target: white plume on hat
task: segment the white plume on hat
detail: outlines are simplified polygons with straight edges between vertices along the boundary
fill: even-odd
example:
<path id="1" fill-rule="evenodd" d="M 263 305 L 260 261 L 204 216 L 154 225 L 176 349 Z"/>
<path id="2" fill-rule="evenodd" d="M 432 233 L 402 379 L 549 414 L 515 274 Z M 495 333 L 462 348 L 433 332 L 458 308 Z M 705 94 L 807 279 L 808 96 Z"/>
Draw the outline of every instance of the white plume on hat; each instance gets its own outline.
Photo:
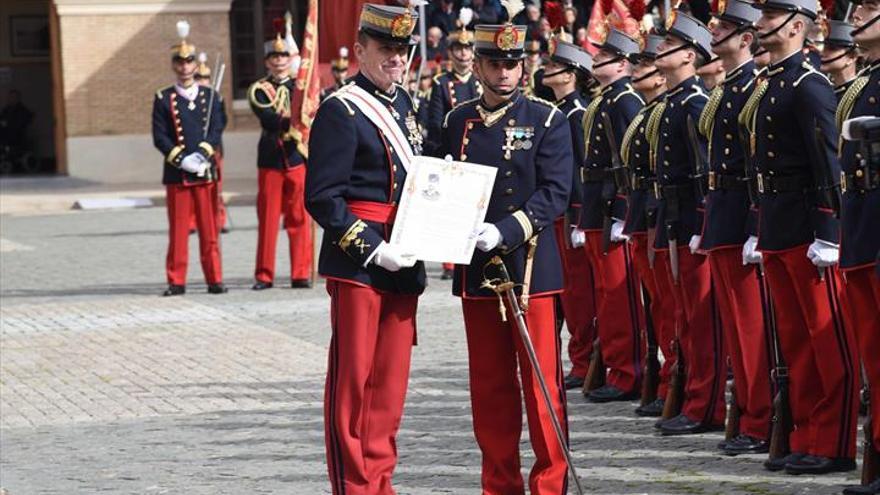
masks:
<path id="1" fill-rule="evenodd" d="M 512 23 L 514 17 L 520 13 L 525 7 L 523 0 L 502 0 L 501 2 L 508 15 L 508 22 Z"/>
<path id="2" fill-rule="evenodd" d="M 349 53 L 349 49 L 345 46 L 343 46 L 339 48 L 339 58 L 344 59 L 348 58 Z"/>
<path id="3" fill-rule="evenodd" d="M 198 62 L 202 64 L 206 63 L 208 58 L 206 53 L 204 52 L 200 52 L 198 56 Z"/>
<path id="4" fill-rule="evenodd" d="M 474 13 L 472 9 L 468 7 L 464 7 L 460 9 L 458 20 L 463 28 L 468 26 L 472 22 Z"/>
<path id="5" fill-rule="evenodd" d="M 179 20 L 176 25 L 178 35 L 181 39 L 185 39 L 188 37 L 190 30 L 190 24 L 185 20 Z"/>

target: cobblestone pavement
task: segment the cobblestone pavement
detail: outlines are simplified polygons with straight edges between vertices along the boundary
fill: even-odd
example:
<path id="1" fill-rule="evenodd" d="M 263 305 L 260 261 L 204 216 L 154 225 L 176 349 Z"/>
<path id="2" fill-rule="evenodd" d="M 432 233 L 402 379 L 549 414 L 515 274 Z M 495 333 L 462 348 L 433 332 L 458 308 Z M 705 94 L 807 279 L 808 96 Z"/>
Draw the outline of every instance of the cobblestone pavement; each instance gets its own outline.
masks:
<path id="1" fill-rule="evenodd" d="M 328 328 L 328 301 L 322 285 L 310 290 L 275 289 L 257 294 L 249 290 L 256 237 L 253 208 L 231 208 L 235 229 L 223 238 L 226 279 L 232 290 L 225 296 L 207 296 L 194 255 L 188 296 L 168 299 L 157 297 L 164 285 L 165 216 L 162 208 L 108 212 L 81 212 L 49 216 L 3 216 L 0 220 L 0 485 L 9 495 L 118 493 L 123 494 L 319 494 L 328 492 L 323 456 L 322 399 Z M 665 439 L 653 434 L 652 421 L 632 415 L 633 404 L 591 405 L 574 392 L 568 396 L 573 452 L 586 491 L 597 494 L 839 494 L 839 485 L 856 482 L 857 474 L 810 478 L 771 474 L 760 469 L 761 456 L 723 457 L 714 451 L 720 434 Z M 439 269 L 431 267 L 431 286 L 419 305 L 419 331 L 405 416 L 399 437 L 400 464 L 395 479 L 400 494 L 478 494 L 480 457 L 472 436 L 468 394 L 466 349 L 458 301 L 448 294 L 448 284 L 437 279 Z M 279 287 L 287 269 L 283 237 L 279 251 Z M 524 440 L 524 467 L 534 460 Z"/>

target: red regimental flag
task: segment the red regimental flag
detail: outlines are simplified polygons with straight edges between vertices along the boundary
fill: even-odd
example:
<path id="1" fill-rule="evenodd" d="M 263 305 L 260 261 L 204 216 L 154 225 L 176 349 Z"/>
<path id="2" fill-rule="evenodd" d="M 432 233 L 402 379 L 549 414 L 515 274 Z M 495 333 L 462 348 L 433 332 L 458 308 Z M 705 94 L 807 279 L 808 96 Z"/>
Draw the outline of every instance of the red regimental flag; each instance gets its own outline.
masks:
<path id="1" fill-rule="evenodd" d="M 301 64 L 298 71 L 294 91 L 291 98 L 291 116 L 290 133 L 297 140 L 298 150 L 304 157 L 308 158 L 308 143 L 312 121 L 317 111 L 320 101 L 321 84 L 318 69 L 318 0 L 309 0 L 308 14 L 301 51 Z"/>

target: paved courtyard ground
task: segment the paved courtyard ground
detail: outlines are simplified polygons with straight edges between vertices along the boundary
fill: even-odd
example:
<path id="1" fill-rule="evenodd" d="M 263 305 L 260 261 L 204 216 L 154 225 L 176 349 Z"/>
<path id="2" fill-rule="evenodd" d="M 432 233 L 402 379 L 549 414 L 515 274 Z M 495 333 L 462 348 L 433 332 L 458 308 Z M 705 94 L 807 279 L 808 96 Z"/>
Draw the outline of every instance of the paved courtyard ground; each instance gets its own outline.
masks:
<path id="1" fill-rule="evenodd" d="M 322 283 L 310 290 L 275 289 L 258 293 L 250 291 L 256 240 L 254 207 L 231 207 L 234 231 L 222 237 L 225 276 L 231 292 L 218 296 L 206 295 L 196 254 L 196 237 L 192 237 L 189 293 L 184 297 L 164 299 L 165 208 L 0 216 L 0 485 L 8 495 L 63 494 L 329 494 L 323 455 L 322 400 L 328 329 L 328 299 Z M 719 433 L 683 438 L 661 438 L 654 433 L 651 420 L 632 415 L 635 404 L 588 405 L 578 392 L 568 394 L 573 454 L 585 489 L 592 494 L 839 494 L 841 484 L 857 482 L 857 473 L 813 478 L 772 474 L 761 469 L 762 456 L 724 457 L 715 451 Z M 394 481 L 400 494 L 479 494 L 479 455 L 471 431 L 465 339 L 458 300 L 449 295 L 449 282 L 439 281 L 439 267 L 432 266 L 430 287 L 421 300 L 418 319 L 419 345 L 415 347 L 405 416 L 399 437 L 400 464 Z M 278 286 L 283 287 L 287 278 L 286 238 L 279 239 Z M 525 469 L 534 458 L 523 441 Z"/>

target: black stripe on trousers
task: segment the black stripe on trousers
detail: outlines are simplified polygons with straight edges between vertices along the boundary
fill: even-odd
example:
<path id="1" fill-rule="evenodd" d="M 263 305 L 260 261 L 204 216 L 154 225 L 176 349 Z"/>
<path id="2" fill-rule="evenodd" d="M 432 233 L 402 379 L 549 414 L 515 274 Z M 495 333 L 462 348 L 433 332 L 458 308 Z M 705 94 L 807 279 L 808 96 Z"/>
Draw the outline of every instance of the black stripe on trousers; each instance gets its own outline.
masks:
<path id="1" fill-rule="evenodd" d="M 344 467 L 342 461 L 338 435 L 335 428 L 336 418 L 336 398 L 339 351 L 339 320 L 339 296 L 338 287 L 334 281 L 333 293 L 331 297 L 332 325 L 331 353 L 329 374 L 330 380 L 328 426 L 330 437 L 330 456 L 333 460 L 327 459 L 331 464 L 331 482 L 334 494 L 345 495 L 344 474 Z"/>
<path id="2" fill-rule="evenodd" d="M 854 370 L 853 362 L 846 336 L 846 331 L 842 319 L 838 296 L 838 289 L 836 277 L 833 268 L 826 268 L 826 290 L 828 297 L 835 334 L 838 341 L 839 351 L 844 364 L 845 381 L 841 431 L 838 440 L 838 457 L 845 457 L 850 445 L 849 431 L 854 418 L 849 412 L 852 408 L 854 393 L 852 386 Z"/>
<path id="3" fill-rule="evenodd" d="M 714 416 L 717 402 L 716 397 L 721 384 L 726 384 L 726 370 L 723 369 L 722 348 L 722 339 L 719 309 L 716 300 L 714 281 L 710 280 L 710 306 L 712 318 L 713 360 L 714 377 L 708 406 L 702 422 L 705 424 L 709 424 Z"/>
<path id="4" fill-rule="evenodd" d="M 763 269 L 761 265 L 756 265 L 755 269 L 758 280 L 759 293 L 762 310 L 764 343 L 768 361 L 768 367 L 771 371 L 781 364 L 776 362 L 775 357 L 773 335 L 776 332 L 772 330 L 775 326 L 775 320 L 774 309 L 771 297 Z M 766 377 L 770 384 L 770 403 L 772 404 L 778 391 L 774 380 L 771 373 Z M 771 412 L 770 419 L 770 431 L 772 431 L 773 415 Z"/>
<path id="5" fill-rule="evenodd" d="M 639 325 L 638 310 L 638 301 L 636 291 L 637 284 L 634 279 L 635 275 L 629 251 L 625 242 L 621 246 L 624 252 L 625 269 L 627 289 L 627 294 L 631 323 L 631 331 L 633 338 L 633 350 L 635 382 L 635 386 L 638 387 L 642 378 L 641 355 L 641 347 L 640 343 L 641 335 L 641 329 Z"/>

